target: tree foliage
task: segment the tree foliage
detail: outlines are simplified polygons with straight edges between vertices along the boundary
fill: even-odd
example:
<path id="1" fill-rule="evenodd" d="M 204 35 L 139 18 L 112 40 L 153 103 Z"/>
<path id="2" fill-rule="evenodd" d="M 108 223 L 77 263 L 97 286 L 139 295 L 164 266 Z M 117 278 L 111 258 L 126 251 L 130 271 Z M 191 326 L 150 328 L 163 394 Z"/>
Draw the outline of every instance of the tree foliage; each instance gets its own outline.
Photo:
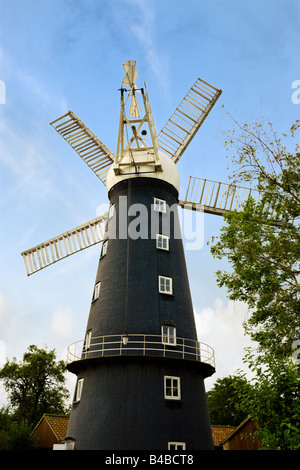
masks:
<path id="1" fill-rule="evenodd" d="M 226 147 L 235 150 L 231 160 L 233 166 L 232 185 L 246 180 L 260 194 L 259 198 L 255 196 L 249 198 L 240 212 L 234 211 L 225 216 L 226 225 L 222 228 L 219 239 L 210 249 L 215 258 L 227 258 L 231 267 L 231 271 L 217 271 L 217 285 L 226 287 L 230 299 L 243 301 L 248 304 L 250 315 L 245 324 L 245 330 L 256 346 L 256 351 L 249 350 L 244 360 L 255 374 L 255 393 L 248 397 L 248 401 L 252 406 L 252 414 L 260 426 L 261 437 L 266 448 L 297 448 L 300 444 L 300 434 L 295 423 L 299 420 L 299 360 L 293 360 L 293 345 L 297 342 L 299 333 L 300 289 L 299 279 L 300 271 L 300 229 L 299 225 L 300 207 L 300 155 L 298 142 L 293 146 L 293 150 L 288 150 L 286 145 L 292 146 L 300 124 L 299 120 L 291 127 L 290 135 L 284 134 L 279 138 L 271 123 L 255 122 L 241 126 L 235 120 L 235 128 L 227 136 Z M 283 139 L 288 143 L 284 146 Z"/>
<path id="2" fill-rule="evenodd" d="M 256 373 L 252 386 L 244 396 L 241 405 L 243 409 L 247 409 L 258 426 L 258 434 L 263 445 L 263 448 L 269 450 L 300 450 L 300 431 L 299 427 L 300 413 L 300 396 L 299 367 L 293 363 L 292 359 L 289 357 L 279 359 L 271 353 L 265 355 L 264 362 L 258 362 L 256 356 L 252 351 L 248 351 L 245 361 L 252 371 Z"/>
<path id="3" fill-rule="evenodd" d="M 16 358 L 6 362 L 0 371 L 0 378 L 8 395 L 9 407 L 1 409 L 0 418 L 2 431 L 0 435 L 0 447 L 5 448 L 23 448 L 29 445 L 28 438 L 30 433 L 44 413 L 58 413 L 63 414 L 67 412 L 65 401 L 69 395 L 68 391 L 65 387 L 65 365 L 63 361 L 56 361 L 56 357 L 55 350 L 48 351 L 45 349 L 41 349 L 32 344 L 23 355 L 23 361 L 17 362 Z"/>
<path id="4" fill-rule="evenodd" d="M 246 378 L 241 375 L 237 375 L 233 376 L 229 376 L 216 381 L 213 388 L 206 393 L 211 423 L 215 425 L 224 425 L 237 426 L 247 417 L 249 413 L 244 406 L 244 398 L 250 391 L 251 387 Z"/>
<path id="5" fill-rule="evenodd" d="M 232 179 L 234 184 L 243 180 L 250 182 L 255 189 L 261 193 L 259 202 L 254 198 L 249 198 L 242 211 L 231 211 L 225 218 L 227 225 L 222 229 L 219 241 L 211 249 L 213 255 L 218 258 L 226 257 L 233 268 L 231 272 L 217 271 L 218 285 L 227 287 L 231 299 L 247 302 L 252 312 L 247 331 L 263 350 L 267 348 L 276 349 L 276 353 L 290 353 L 292 343 L 295 339 L 299 325 L 300 299 L 300 286 L 299 282 L 300 266 L 300 233 L 298 219 L 300 212 L 300 161 L 299 144 L 296 144 L 294 153 L 289 153 L 269 123 L 264 130 L 263 124 L 255 122 L 250 126 L 246 124 L 237 128 L 240 132 L 237 137 L 235 128 L 226 142 L 228 146 L 236 146 L 236 154 L 232 158 L 234 169 Z M 291 129 L 292 139 L 298 126 L 297 122 Z"/>

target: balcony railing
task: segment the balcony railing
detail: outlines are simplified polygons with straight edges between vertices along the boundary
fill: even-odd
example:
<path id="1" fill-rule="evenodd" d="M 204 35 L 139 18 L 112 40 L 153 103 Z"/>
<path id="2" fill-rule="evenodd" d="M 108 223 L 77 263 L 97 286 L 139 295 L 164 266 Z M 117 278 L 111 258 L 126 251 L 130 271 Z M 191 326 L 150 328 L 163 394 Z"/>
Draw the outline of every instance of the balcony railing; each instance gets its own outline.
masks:
<path id="1" fill-rule="evenodd" d="M 123 334 L 121 335 L 113 335 L 101 336 L 79 341 L 72 344 L 68 347 L 67 360 L 67 364 L 80 360 L 104 357 L 121 356 L 154 356 L 176 358 L 191 360 L 207 364 L 215 368 L 214 350 L 207 344 L 185 338 L 174 338 L 172 344 L 164 342 L 164 337 L 160 335 L 130 334 Z"/>

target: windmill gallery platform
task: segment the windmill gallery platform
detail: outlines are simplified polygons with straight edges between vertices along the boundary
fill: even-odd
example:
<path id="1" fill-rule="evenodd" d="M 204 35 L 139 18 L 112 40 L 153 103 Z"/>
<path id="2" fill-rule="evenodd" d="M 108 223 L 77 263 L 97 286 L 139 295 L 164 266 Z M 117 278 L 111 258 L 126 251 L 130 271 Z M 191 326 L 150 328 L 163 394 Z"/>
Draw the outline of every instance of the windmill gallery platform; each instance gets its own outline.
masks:
<path id="1" fill-rule="evenodd" d="M 102 245 L 86 329 L 83 339 L 71 345 L 68 351 L 67 368 L 77 376 L 77 380 L 65 443 L 76 450 L 180 450 L 214 449 L 203 380 L 215 372 L 214 352 L 211 347 L 198 342 L 178 214 L 180 181 L 177 163 L 220 95 L 221 91 L 198 79 L 157 137 L 146 86 L 137 89 L 136 84 L 138 76 L 134 60 L 124 63 L 125 74 L 120 91 L 120 113 L 117 152 L 113 153 L 70 111 L 50 124 L 65 139 L 106 186 L 110 205 L 108 213 L 22 253 L 28 275 L 101 241 Z M 207 212 L 218 211 L 216 198 L 214 208 L 202 205 L 201 210 Z"/>

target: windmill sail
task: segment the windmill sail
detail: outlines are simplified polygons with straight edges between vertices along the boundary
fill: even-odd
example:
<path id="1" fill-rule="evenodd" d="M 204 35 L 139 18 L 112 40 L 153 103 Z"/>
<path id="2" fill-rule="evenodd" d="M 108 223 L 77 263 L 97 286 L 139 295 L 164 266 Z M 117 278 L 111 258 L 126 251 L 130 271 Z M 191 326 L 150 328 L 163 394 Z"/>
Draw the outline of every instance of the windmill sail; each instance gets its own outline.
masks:
<path id="1" fill-rule="evenodd" d="M 99 217 L 77 227 L 21 253 L 23 257 L 27 273 L 28 276 L 52 264 L 71 255 L 103 241 L 105 232 L 105 226 L 108 219 L 108 213 Z"/>
<path id="2" fill-rule="evenodd" d="M 85 124 L 71 111 L 67 111 L 69 112 L 49 124 L 69 143 L 69 144 L 78 154 L 92 170 L 101 181 L 105 184 L 108 170 L 115 158 L 114 154 L 99 140 L 93 132 L 89 130 Z"/>
<path id="3" fill-rule="evenodd" d="M 198 78 L 173 114 L 158 135 L 158 142 L 161 149 L 169 154 L 173 161 L 177 163 L 200 127 L 223 91 L 216 88 L 204 81 Z"/>
<path id="4" fill-rule="evenodd" d="M 179 201 L 179 205 L 184 208 L 211 214 L 222 216 L 231 211 L 237 211 L 242 210 L 243 206 L 250 197 L 254 199 L 257 205 L 263 198 L 265 194 L 253 189 L 232 184 L 223 183 L 190 176 L 186 194 L 184 201 Z M 267 219 L 274 225 L 282 225 L 282 214 L 278 214 L 276 210 L 276 194 L 274 197 L 264 204 L 264 213 Z M 291 218 L 291 223 L 294 223 Z"/>
<path id="5" fill-rule="evenodd" d="M 233 185 L 190 176 L 186 195 L 184 201 L 179 201 L 180 206 L 194 210 L 197 210 L 216 215 L 222 216 L 230 211 L 239 210 L 249 197 L 254 197 L 258 202 L 260 194 L 255 190 L 241 186 Z"/>

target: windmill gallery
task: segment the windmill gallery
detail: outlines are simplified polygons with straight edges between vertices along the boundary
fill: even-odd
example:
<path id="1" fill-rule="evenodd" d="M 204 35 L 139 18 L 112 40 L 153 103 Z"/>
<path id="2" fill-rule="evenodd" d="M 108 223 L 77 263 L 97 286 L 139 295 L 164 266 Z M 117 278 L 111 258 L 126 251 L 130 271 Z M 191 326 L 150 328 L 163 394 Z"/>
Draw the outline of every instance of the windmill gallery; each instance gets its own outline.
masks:
<path id="1" fill-rule="evenodd" d="M 178 204 L 181 208 L 222 215 L 240 204 L 245 197 L 245 189 L 191 177 L 185 200 L 179 200 L 180 181 L 177 163 L 222 92 L 198 78 L 159 134 L 156 133 L 146 86 L 137 89 L 138 74 L 135 61 L 129 61 L 124 64 L 125 74 L 120 91 L 120 119 L 116 154 L 112 152 L 71 111 L 52 122 L 52 126 L 77 153 L 107 188 L 110 205 L 107 213 L 36 246 L 22 253 L 28 276 L 75 253 L 101 242 L 102 246 L 84 339 L 69 346 L 67 367 L 77 378 L 65 445 L 76 450 L 190 450 L 213 449 L 213 445 L 204 385 L 204 379 L 215 372 L 214 352 L 210 346 L 198 342 L 178 214 Z"/>

